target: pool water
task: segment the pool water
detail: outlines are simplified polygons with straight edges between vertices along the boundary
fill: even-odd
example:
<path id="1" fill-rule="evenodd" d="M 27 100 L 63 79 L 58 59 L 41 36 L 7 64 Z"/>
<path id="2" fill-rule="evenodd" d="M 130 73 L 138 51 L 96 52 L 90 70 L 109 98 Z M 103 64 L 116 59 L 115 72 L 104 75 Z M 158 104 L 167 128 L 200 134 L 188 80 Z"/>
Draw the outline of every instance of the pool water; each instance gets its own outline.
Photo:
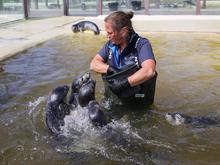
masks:
<path id="1" fill-rule="evenodd" d="M 110 164 L 114 165 L 131 164 L 180 164 L 184 165 L 207 164 L 220 164 L 220 138 L 220 126 L 197 127 L 184 124 L 175 127 L 165 120 L 165 112 L 180 112 L 192 116 L 204 116 L 212 118 L 220 118 L 220 34 L 210 33 L 170 33 L 141 33 L 151 41 L 157 62 L 157 69 L 158 75 L 154 105 L 141 109 L 130 108 L 119 105 L 110 109 L 106 109 L 106 113 L 110 113 L 114 118 L 108 125 L 108 127 L 96 128 L 89 122 L 87 109 L 77 108 L 65 119 L 64 133 L 60 136 L 52 136 L 45 125 L 45 109 L 48 95 L 56 86 L 65 84 L 70 85 L 74 77 L 89 69 L 89 62 L 106 41 L 106 37 L 102 35 L 96 36 L 89 33 L 75 34 L 68 36 L 61 36 L 30 49 L 14 57 L 0 63 L 0 129 L 1 133 L 0 140 L 0 164 L 43 164 L 47 165 L 74 164 Z M 96 100 L 101 101 L 103 97 L 103 84 L 99 74 L 92 73 L 93 78 L 97 80 L 96 89 Z"/>

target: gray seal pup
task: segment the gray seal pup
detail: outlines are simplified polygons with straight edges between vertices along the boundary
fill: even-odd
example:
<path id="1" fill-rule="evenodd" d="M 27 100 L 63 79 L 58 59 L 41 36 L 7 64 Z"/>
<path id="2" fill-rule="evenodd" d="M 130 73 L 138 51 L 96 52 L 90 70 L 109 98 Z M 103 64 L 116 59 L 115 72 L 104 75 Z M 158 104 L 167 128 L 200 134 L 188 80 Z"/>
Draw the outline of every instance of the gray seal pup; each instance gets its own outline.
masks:
<path id="1" fill-rule="evenodd" d="M 95 100 L 95 91 L 96 81 L 92 79 L 89 79 L 89 81 L 87 83 L 83 84 L 79 91 L 78 96 L 78 101 L 80 106 L 83 107 L 87 106 L 88 105 L 90 101 Z"/>
<path id="2" fill-rule="evenodd" d="M 80 94 L 80 98 L 82 99 L 86 99 L 87 98 L 82 98 L 83 92 L 86 91 L 87 91 L 87 92 L 90 90 L 95 91 L 95 86 L 93 87 L 91 86 L 90 88 L 92 88 L 92 89 L 88 89 L 86 90 L 86 88 L 89 88 L 89 87 L 87 87 L 83 84 L 90 84 L 89 82 L 95 81 L 93 80 L 92 80 L 90 72 L 86 72 L 82 74 L 73 79 L 73 81 L 71 85 L 71 92 L 68 103 L 75 106 L 76 108 L 82 101 L 81 99 L 81 101 L 79 104 L 79 92 Z M 83 85 L 84 85 L 83 89 L 81 89 Z M 94 96 L 95 95 L 94 91 L 93 94 Z M 90 95 L 88 93 L 86 94 Z M 96 96 L 92 97 L 94 98 Z"/>
<path id="3" fill-rule="evenodd" d="M 96 126 L 103 126 L 107 124 L 106 121 L 103 111 L 102 112 L 101 107 L 95 98 L 95 93 L 96 81 L 91 78 L 91 76 L 90 72 L 87 72 L 75 78 L 72 83 L 71 88 L 71 93 L 69 103 L 75 106 L 79 106 L 84 107 L 88 109 L 89 118 L 93 125 Z"/>
<path id="4" fill-rule="evenodd" d="M 81 75 L 73 80 L 71 88 L 72 88 L 70 98 L 69 103 L 75 105 L 73 106 L 77 106 L 79 105 L 82 107 L 86 107 L 88 110 L 89 118 L 93 125 L 96 126 L 101 126 L 101 127 L 107 124 L 105 118 L 103 111 L 102 112 L 101 107 L 99 104 L 95 99 L 95 91 L 96 81 L 91 78 L 91 76 L 90 72 L 88 72 Z"/>
<path id="5" fill-rule="evenodd" d="M 68 93 L 69 89 L 69 87 L 65 85 L 63 86 L 59 86 L 54 89 L 51 93 L 48 99 L 46 109 L 45 108 L 46 114 L 46 124 L 48 128 L 51 132 L 55 134 L 59 134 L 61 130 L 60 127 L 63 126 L 64 126 L 64 118 L 65 116 L 70 114 L 70 109 L 71 111 L 72 106 L 66 103 L 65 104 L 65 99 Z"/>
<path id="6" fill-rule="evenodd" d="M 171 113 L 169 112 L 165 114 L 165 118 L 169 123 L 173 125 L 190 124 L 194 126 L 201 127 L 207 126 L 210 125 L 216 125 L 220 123 L 215 119 L 214 119 L 207 117 L 200 116 L 198 117 L 193 117 L 177 112 L 175 112 Z"/>
<path id="7" fill-rule="evenodd" d="M 93 125 L 102 127 L 106 125 L 107 125 L 106 119 L 102 110 L 101 109 L 101 108 L 98 102 L 94 100 L 93 100 L 89 102 L 88 107 L 89 114 L 89 118 Z"/>
<path id="8" fill-rule="evenodd" d="M 56 134 L 60 134 L 61 132 L 61 126 L 64 126 L 65 124 L 64 120 L 65 116 L 70 115 L 71 110 L 73 110 L 78 106 L 84 107 L 88 109 L 88 113 L 90 121 L 91 121 L 94 126 L 102 126 L 106 125 L 104 114 L 101 109 L 100 105 L 98 103 L 95 99 L 95 89 L 96 81 L 92 79 L 90 74 L 91 73 L 87 72 L 77 77 L 73 80 L 71 88 L 71 92 L 68 103 L 65 102 L 68 94 L 69 88 L 67 85 L 59 86 L 54 89 L 53 90 L 49 96 L 46 108 L 46 124 L 48 128 L 52 133 Z"/>
<path id="9" fill-rule="evenodd" d="M 99 27 L 93 22 L 89 21 L 81 21 L 72 25 L 72 31 L 75 33 L 82 32 L 88 30 L 89 30 L 93 31 L 95 35 L 101 34 L 100 33 Z"/>

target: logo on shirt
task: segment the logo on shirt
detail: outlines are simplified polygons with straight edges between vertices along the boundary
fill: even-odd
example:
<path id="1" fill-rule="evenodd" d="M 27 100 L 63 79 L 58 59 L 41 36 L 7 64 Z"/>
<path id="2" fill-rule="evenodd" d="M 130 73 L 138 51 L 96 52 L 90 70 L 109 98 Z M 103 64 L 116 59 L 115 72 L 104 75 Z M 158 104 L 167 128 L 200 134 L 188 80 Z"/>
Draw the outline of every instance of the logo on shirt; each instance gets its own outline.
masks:
<path id="1" fill-rule="evenodd" d="M 108 56 L 110 60 L 112 57 L 112 53 L 113 53 L 111 49 L 109 49 L 109 56 Z"/>

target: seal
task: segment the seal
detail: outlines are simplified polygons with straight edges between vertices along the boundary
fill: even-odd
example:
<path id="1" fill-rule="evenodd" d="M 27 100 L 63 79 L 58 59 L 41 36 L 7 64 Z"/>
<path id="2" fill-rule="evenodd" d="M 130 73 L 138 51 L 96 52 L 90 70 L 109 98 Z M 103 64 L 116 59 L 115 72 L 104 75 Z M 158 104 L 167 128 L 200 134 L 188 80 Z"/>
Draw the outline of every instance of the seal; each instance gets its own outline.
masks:
<path id="1" fill-rule="evenodd" d="M 80 106 L 83 107 L 87 106 L 91 100 L 95 100 L 95 89 L 96 81 L 92 79 L 90 79 L 87 83 L 83 84 L 79 91 L 78 97 L 78 101 Z"/>
<path id="2" fill-rule="evenodd" d="M 79 105 L 88 109 L 89 118 L 93 125 L 96 126 L 101 126 L 101 127 L 107 124 L 106 121 L 103 111 L 102 112 L 101 107 L 95 98 L 95 91 L 96 81 L 91 78 L 91 76 L 90 72 L 87 72 L 78 77 L 73 80 L 71 88 L 72 88 L 71 93 L 69 104 L 75 104 L 73 105 L 77 106 Z"/>
<path id="3" fill-rule="evenodd" d="M 170 112 L 165 114 L 165 117 L 168 122 L 173 125 L 190 124 L 194 126 L 202 126 L 215 125 L 219 124 L 217 120 L 216 119 L 212 119 L 207 117 L 193 117 L 183 114 L 182 114 L 178 112 L 170 113 Z"/>
<path id="4" fill-rule="evenodd" d="M 65 101 L 64 101 L 68 93 L 69 89 L 69 87 L 65 85 L 63 86 L 59 86 L 54 89 L 51 93 L 48 99 L 46 109 L 46 124 L 50 131 L 55 134 L 59 134 L 61 130 L 60 127 L 63 126 L 64 126 L 64 118 L 65 116 L 70 114 L 71 105 L 65 103 Z"/>
<path id="5" fill-rule="evenodd" d="M 106 125 L 106 123 L 104 115 L 98 103 L 95 99 L 95 91 L 96 81 L 92 79 L 90 74 L 91 73 L 87 72 L 75 78 L 72 83 L 71 88 L 71 92 L 68 103 L 65 103 L 66 98 L 68 94 L 69 88 L 67 85 L 59 86 L 52 90 L 51 95 L 50 93 L 47 103 L 46 110 L 46 124 L 48 128 L 52 133 L 56 134 L 60 134 L 61 132 L 61 126 L 64 126 L 65 124 L 64 120 L 65 116 L 70 115 L 70 111 L 79 106 L 87 108 L 89 117 L 94 126 L 102 126 Z"/>
<path id="6" fill-rule="evenodd" d="M 89 94 L 88 91 L 91 90 L 91 92 L 95 91 L 95 85 L 94 87 L 90 85 L 88 85 L 92 88 L 91 89 L 87 89 L 89 88 L 84 85 L 84 84 L 89 84 L 95 80 L 92 80 L 90 72 L 86 72 L 82 74 L 73 79 L 73 81 L 71 85 L 71 92 L 68 103 L 75 106 L 76 107 L 81 103 L 82 106 L 83 99 L 87 99 L 86 98 L 82 98 L 82 96 L 84 91 L 87 91 L 87 95 L 91 95 L 95 95 L 95 93 L 93 94 Z M 79 104 L 79 92 L 80 93 L 80 97 L 81 99 Z M 83 85 L 85 86 L 81 89 L 81 88 Z M 92 97 L 94 98 L 96 96 Z M 84 104 L 83 106 L 85 106 Z"/>
<path id="7" fill-rule="evenodd" d="M 81 88 L 82 85 L 86 83 L 91 79 L 91 75 L 90 72 L 86 72 L 84 73 L 79 76 L 78 75 L 75 79 L 74 77 L 71 87 L 73 93 L 78 93 L 80 88 Z"/>
<path id="8" fill-rule="evenodd" d="M 93 22 L 89 21 L 81 21 L 72 25 L 72 30 L 74 33 L 81 32 L 88 30 L 89 30 L 93 31 L 95 35 L 101 34 L 100 33 L 99 27 Z"/>
<path id="9" fill-rule="evenodd" d="M 89 118 L 93 124 L 93 125 L 102 127 L 103 126 L 107 125 L 106 119 L 102 110 L 101 109 L 101 108 L 98 102 L 94 100 L 93 100 L 89 102 L 88 106 Z"/>

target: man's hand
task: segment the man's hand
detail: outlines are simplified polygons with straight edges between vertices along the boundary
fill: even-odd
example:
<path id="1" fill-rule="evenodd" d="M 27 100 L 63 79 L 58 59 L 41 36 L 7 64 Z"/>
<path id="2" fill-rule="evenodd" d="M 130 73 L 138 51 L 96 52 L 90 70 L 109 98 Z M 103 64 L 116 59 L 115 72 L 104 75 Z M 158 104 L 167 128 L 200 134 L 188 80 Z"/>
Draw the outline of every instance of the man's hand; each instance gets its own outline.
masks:
<path id="1" fill-rule="evenodd" d="M 107 70 L 107 75 L 111 75 L 117 73 L 117 70 L 110 66 L 109 66 Z"/>
<path id="2" fill-rule="evenodd" d="M 120 92 L 124 89 L 128 87 L 130 87 L 130 85 L 127 78 L 126 79 L 120 80 L 115 79 L 109 80 L 108 79 L 109 87 L 112 91 L 112 92 L 116 94 Z"/>

